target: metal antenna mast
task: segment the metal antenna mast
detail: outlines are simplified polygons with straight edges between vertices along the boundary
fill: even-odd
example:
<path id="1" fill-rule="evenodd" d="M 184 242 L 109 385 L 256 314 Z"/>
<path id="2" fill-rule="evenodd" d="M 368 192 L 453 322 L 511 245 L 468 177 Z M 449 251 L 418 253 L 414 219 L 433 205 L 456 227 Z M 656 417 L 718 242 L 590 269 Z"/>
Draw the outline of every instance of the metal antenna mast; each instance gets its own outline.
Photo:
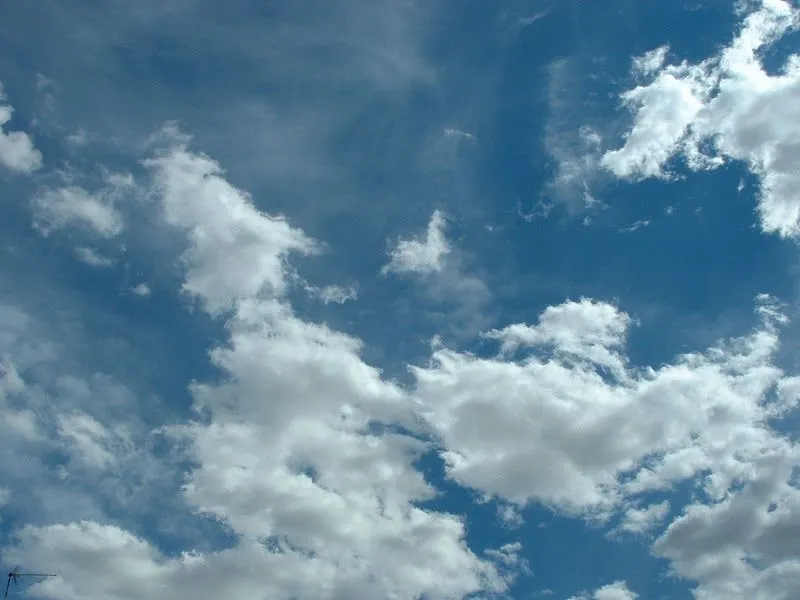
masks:
<path id="1" fill-rule="evenodd" d="M 36 573 L 26 573 L 20 572 L 19 567 L 15 567 L 13 570 L 8 573 L 8 578 L 7 585 L 5 590 L 4 599 L 5 600 L 8 596 L 10 585 L 13 581 L 16 585 L 20 577 L 54 577 L 58 576 L 54 574 Z"/>

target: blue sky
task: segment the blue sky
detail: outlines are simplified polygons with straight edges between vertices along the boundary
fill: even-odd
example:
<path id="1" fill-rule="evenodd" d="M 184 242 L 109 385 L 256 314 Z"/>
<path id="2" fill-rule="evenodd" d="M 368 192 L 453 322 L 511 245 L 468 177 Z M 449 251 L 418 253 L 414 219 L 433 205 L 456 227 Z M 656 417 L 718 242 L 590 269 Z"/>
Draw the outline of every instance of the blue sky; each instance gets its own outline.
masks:
<path id="1" fill-rule="evenodd" d="M 800 593 L 797 403 L 800 399 L 797 242 L 800 238 L 799 11 L 784 0 L 672 2 L 342 0 L 308 3 L 150 1 L 106 3 L 9 2 L 0 9 L 0 443 L 0 549 L 4 566 L 59 573 L 54 579 L 23 581 L 13 593 L 46 599 L 216 598 L 351 599 L 553 598 L 566 600 L 793 599 Z"/>

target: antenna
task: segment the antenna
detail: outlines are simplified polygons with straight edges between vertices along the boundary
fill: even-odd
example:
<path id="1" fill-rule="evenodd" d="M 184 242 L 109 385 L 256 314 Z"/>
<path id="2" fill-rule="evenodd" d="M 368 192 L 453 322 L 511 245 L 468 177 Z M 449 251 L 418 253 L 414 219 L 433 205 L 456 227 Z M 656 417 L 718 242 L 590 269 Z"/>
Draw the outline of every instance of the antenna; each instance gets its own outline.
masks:
<path id="1" fill-rule="evenodd" d="M 24 573 L 20 571 L 20 567 L 18 566 L 8 573 L 8 579 L 6 589 L 5 588 L 4 600 L 8 597 L 9 588 L 12 581 L 16 585 L 20 577 L 54 577 L 58 576 L 54 574 L 36 573 Z"/>

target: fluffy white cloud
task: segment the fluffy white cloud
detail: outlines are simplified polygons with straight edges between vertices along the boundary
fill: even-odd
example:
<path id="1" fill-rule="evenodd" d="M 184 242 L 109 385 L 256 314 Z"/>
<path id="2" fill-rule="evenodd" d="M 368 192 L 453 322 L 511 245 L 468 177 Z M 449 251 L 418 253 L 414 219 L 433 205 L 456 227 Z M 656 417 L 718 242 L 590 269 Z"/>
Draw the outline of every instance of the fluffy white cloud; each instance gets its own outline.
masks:
<path id="1" fill-rule="evenodd" d="M 145 283 L 140 283 L 131 288 L 131 292 L 135 295 L 141 297 L 147 297 L 151 295 L 152 291 L 150 287 Z"/>
<path id="2" fill-rule="evenodd" d="M 548 307 L 542 314 L 537 325 L 515 324 L 502 329 L 489 332 L 486 337 L 500 341 L 502 354 L 514 353 L 519 349 L 537 346 L 550 347 L 560 353 L 562 360 L 573 358 L 587 361 L 610 368 L 616 374 L 624 375 L 624 363 L 618 351 L 624 341 L 630 322 L 628 315 L 621 312 L 611 305 L 582 298 L 579 302 L 569 301 L 561 305 Z"/>
<path id="3" fill-rule="evenodd" d="M 42 156 L 40 151 L 36 149 L 31 138 L 26 133 L 18 131 L 8 132 L 4 131 L 4 126 L 10 121 L 13 114 L 13 108 L 6 103 L 6 96 L 3 90 L 2 84 L 0 84 L 0 164 L 8 169 L 21 173 L 30 173 L 38 169 L 42 163 Z"/>
<path id="4" fill-rule="evenodd" d="M 635 593 L 629 590 L 626 583 L 622 581 L 615 581 L 617 582 L 600 587 L 590 594 L 584 594 L 572 597 L 570 600 L 636 600 L 639 596 Z"/>
<path id="5" fill-rule="evenodd" d="M 264 294 L 280 295 L 286 287 L 286 255 L 290 252 L 311 253 L 316 250 L 315 243 L 300 230 L 291 226 L 282 218 L 262 214 L 253 205 L 247 193 L 234 187 L 224 179 L 220 165 L 206 156 L 189 153 L 185 146 L 178 146 L 144 162 L 152 171 L 157 192 L 161 199 L 166 222 L 187 232 L 191 247 L 184 257 L 188 268 L 183 290 L 200 299 L 212 314 L 233 309 L 240 300 Z"/>
<path id="6" fill-rule="evenodd" d="M 79 186 L 71 184 L 62 187 L 48 188 L 36 195 L 32 201 L 34 216 L 34 227 L 44 235 L 48 235 L 52 232 L 70 227 L 78 227 L 105 238 L 112 238 L 121 233 L 124 227 L 122 215 L 117 205 L 123 199 L 134 189 L 134 180 L 129 176 L 111 174 L 106 177 L 103 186 L 93 193 Z"/>
<path id="7" fill-rule="evenodd" d="M 376 598 L 413 598 L 406 590 L 391 590 L 378 572 L 371 581 L 362 561 L 347 554 L 333 560 L 328 557 L 310 556 L 278 540 L 272 547 L 254 540 L 243 540 L 232 548 L 211 553 L 187 552 L 174 557 L 166 557 L 148 542 L 119 527 L 84 521 L 69 524 L 40 527 L 27 526 L 18 533 L 19 544 L 6 554 L 6 559 L 24 564 L 46 564 L 61 576 L 37 582 L 30 589 L 38 597 L 71 600 L 99 600 L 109 598 L 169 597 L 177 600 L 220 597 L 243 598 L 327 598 L 339 600 Z M 406 575 L 413 579 L 421 577 L 417 569 L 426 570 L 434 565 L 406 565 Z M 454 590 L 430 596 L 434 598 L 450 598 L 461 592 Z M 388 569 L 403 569 L 403 565 L 384 565 Z M 430 581 L 431 587 L 442 586 L 444 582 Z M 431 539 L 429 545 L 436 545 L 437 539 Z"/>
<path id="8" fill-rule="evenodd" d="M 492 296 L 483 280 L 468 270 L 464 253 L 455 248 L 445 235 L 446 217 L 440 210 L 432 212 L 424 238 L 401 240 L 390 253 L 390 262 L 382 267 L 382 274 L 417 275 L 424 291 L 423 301 L 427 303 L 425 311 L 440 333 L 459 339 L 472 338 L 488 325 L 489 319 L 485 313 Z"/>
<path id="9" fill-rule="evenodd" d="M 713 81 L 706 72 L 705 65 L 699 66 L 682 64 L 677 66 L 670 66 L 659 73 L 655 81 L 647 85 L 639 86 L 622 94 L 623 105 L 636 110 L 636 119 L 632 129 L 625 135 L 625 143 L 622 149 L 607 151 L 599 163 L 619 177 L 666 177 L 663 167 L 666 162 L 678 149 L 679 144 L 704 106 Z"/>
<path id="10" fill-rule="evenodd" d="M 175 428 L 173 432 L 187 442 L 190 459 L 197 464 L 185 486 L 185 498 L 200 511 L 220 519 L 244 540 L 284 540 L 284 548 L 274 554 L 275 560 L 298 562 L 317 573 L 310 579 L 290 578 L 273 583 L 282 589 L 275 597 L 291 597 L 294 585 L 315 590 L 312 595 L 334 598 L 412 598 L 424 594 L 431 598 L 452 598 L 480 590 L 499 591 L 506 585 L 490 561 L 479 559 L 464 544 L 464 523 L 455 516 L 423 510 L 414 505 L 435 493 L 412 464 L 427 447 L 415 438 L 398 434 L 370 432 L 370 423 L 385 422 L 415 426 L 408 395 L 359 358 L 360 341 L 323 326 L 301 320 L 281 298 L 288 274 L 283 258 L 289 250 L 312 251 L 316 243 L 282 219 L 256 212 L 246 195 L 222 179 L 218 167 L 208 159 L 179 147 L 150 162 L 169 224 L 189 232 L 189 246 L 184 255 L 187 277 L 184 289 L 196 296 L 211 313 L 227 308 L 228 344 L 211 352 L 212 361 L 227 377 L 220 383 L 196 384 L 193 389 L 197 410 L 208 416 L 208 423 Z M 337 572 L 335 581 L 322 580 Z"/>
<path id="11" fill-rule="evenodd" d="M 797 446 L 782 438 L 775 437 L 761 442 L 749 459 L 747 467 L 739 476 L 740 489 L 727 495 L 719 502 L 705 504 L 697 502 L 688 507 L 680 517 L 673 521 L 653 547 L 656 553 L 672 560 L 675 571 L 683 576 L 700 582 L 698 599 L 742 598 L 788 600 L 795 597 L 800 589 L 800 546 L 797 535 L 800 530 L 800 495 L 796 473 L 800 465 L 800 451 Z"/>
<path id="12" fill-rule="evenodd" d="M 420 508 L 418 504 L 436 494 L 413 464 L 429 446 L 412 436 L 381 431 L 381 422 L 418 428 L 410 395 L 360 359 L 361 341 L 298 317 L 282 296 L 292 275 L 285 260 L 288 251 L 314 252 L 317 244 L 283 219 L 258 213 L 245 193 L 225 181 L 217 164 L 178 145 L 146 162 L 154 179 L 148 195 L 160 204 L 166 223 L 187 233 L 184 291 L 198 298 L 209 314 L 225 315 L 229 339 L 210 353 L 223 378 L 191 387 L 201 421 L 161 429 L 181 445 L 194 468 L 186 474 L 181 497 L 193 510 L 224 522 L 237 539 L 232 549 L 167 558 L 153 545 L 124 528 L 103 525 L 102 501 L 131 510 L 132 504 L 151 505 L 142 489 L 154 489 L 153 481 L 176 480 L 175 465 L 153 461 L 148 433 L 137 418 L 136 397 L 120 400 L 112 382 L 101 376 L 52 375 L 45 381 L 27 381 L 12 362 L 3 371 L 0 400 L 11 394 L 20 411 L 3 410 L 3 418 L 15 420 L 16 435 L 3 435 L 2 448 L 26 461 L 25 478 L 7 478 L 14 489 L 53 489 L 47 482 L 60 477 L 75 495 L 60 494 L 61 508 L 45 514 L 62 516 L 62 525 L 24 528 L 8 554 L 27 564 L 45 564 L 62 576 L 33 586 L 41 597 L 77 598 L 138 597 L 143 593 L 194 598 L 215 591 L 249 596 L 267 594 L 276 598 L 457 598 L 476 592 L 503 592 L 522 563 L 513 547 L 501 549 L 499 555 L 476 556 L 465 543 L 465 525 L 461 517 Z M 57 373 L 54 359 L 63 349 L 59 343 L 49 355 L 33 346 L 32 321 L 23 311 L 0 310 L 0 355 L 8 349 L 27 370 L 38 360 Z M 46 453 L 61 452 L 65 462 L 56 470 L 45 465 Z M 41 403 L 50 393 L 60 400 L 49 407 Z M 94 520 L 70 523 L 69 513 Z M 230 573 L 236 586 L 212 573 Z M 100 569 L 101 577 L 85 576 Z"/>
<path id="13" fill-rule="evenodd" d="M 716 168 L 729 159 L 743 162 L 760 180 L 759 215 L 763 230 L 789 237 L 800 236 L 800 156 L 798 142 L 800 131 L 797 97 L 800 89 L 800 55 L 790 55 L 779 74 L 767 73 L 759 58 L 764 49 L 800 24 L 800 12 L 784 0 L 762 0 L 758 9 L 747 16 L 734 40 L 718 54 L 700 63 L 658 66 L 664 62 L 666 49 L 657 49 L 634 61 L 634 71 L 642 75 L 652 73 L 653 80 L 622 94 L 623 103 L 634 113 L 634 123 L 621 148 L 606 153 L 600 163 L 617 176 L 634 179 L 670 176 L 664 169 L 670 159 L 680 155 L 693 170 Z"/>
<path id="14" fill-rule="evenodd" d="M 297 316 L 284 294 L 293 276 L 286 259 L 291 252 L 313 253 L 319 244 L 282 218 L 257 212 L 247 194 L 226 181 L 218 164 L 180 144 L 146 162 L 154 177 L 151 193 L 168 224 L 187 235 L 184 288 L 208 313 L 225 318 L 227 339 L 209 354 L 220 377 L 191 386 L 199 420 L 167 428 L 193 466 L 185 475 L 181 498 L 194 510 L 226 524 L 235 539 L 228 549 L 165 557 L 154 544 L 121 527 L 64 519 L 61 525 L 25 528 L 7 555 L 18 562 L 45 564 L 63 575 L 36 585 L 35 592 L 47 598 L 133 598 L 146 594 L 183 598 L 221 592 L 287 598 L 459 598 L 474 593 L 502 593 L 525 566 L 518 543 L 477 555 L 467 546 L 462 518 L 419 507 L 436 494 L 414 463 L 431 446 L 414 437 L 380 425 L 390 423 L 437 436 L 450 478 L 515 505 L 503 511 L 510 526 L 519 521 L 518 508 L 539 501 L 567 513 L 604 516 L 622 509 L 621 530 L 635 532 L 657 528 L 669 505 L 648 505 L 642 495 L 690 478 L 701 484 L 697 503 L 663 530 L 653 550 L 672 561 L 675 572 L 699 581 L 698 598 L 749 598 L 790 598 L 796 589 L 794 543 L 785 533 L 795 528 L 797 449 L 769 428 L 769 421 L 797 406 L 800 380 L 786 376 L 771 363 L 784 317 L 771 297 L 757 298 L 761 324 L 750 334 L 656 368 L 631 368 L 623 350 L 632 319 L 614 305 L 585 299 L 546 308 L 535 325 L 515 324 L 485 334 L 499 343 L 498 356 L 481 357 L 436 345 L 430 365 L 413 368 L 414 384 L 405 389 L 362 360 L 360 340 Z M 103 376 L 59 376 L 47 387 L 65 401 L 43 410 L 45 394 L 25 379 L 25 367 L 49 360 L 47 344 L 35 345 L 28 330 L 32 320 L 21 311 L 0 306 L 0 352 L 15 351 L 0 374 L 0 400 L 11 398 L 24 409 L 16 414 L 0 449 L 27 458 L 55 450 L 67 453 L 68 475 L 110 498 L 110 487 L 126 487 L 125 496 L 151 475 L 152 461 L 140 424 L 119 419 L 137 400 Z M 594 600 L 630 600 L 636 596 L 620 582 L 593 591 Z M 161 479 L 176 475 L 169 465 L 157 464 Z M 740 583 L 749 595 L 736 596 L 731 581 Z M 123 398 L 106 406 L 97 398 Z"/>
<path id="15" fill-rule="evenodd" d="M 698 582 L 696 597 L 709 600 L 757 598 L 792 598 L 797 596 L 800 570 L 795 532 L 800 528 L 799 447 L 770 428 L 770 422 L 798 406 L 800 391 L 796 377 L 787 377 L 771 363 L 778 346 L 778 327 L 787 322 L 772 297 L 759 295 L 757 309 L 763 324 L 748 336 L 725 341 L 705 352 L 685 355 L 659 368 L 630 369 L 621 353 L 629 318 L 611 305 L 584 300 L 546 309 L 536 327 L 521 324 L 488 334 L 502 343 L 497 358 L 485 358 L 438 347 L 429 366 L 415 369 L 416 392 L 426 418 L 441 439 L 448 475 L 462 484 L 522 505 L 537 500 L 565 512 L 603 518 L 622 508 L 619 530 L 639 534 L 659 528 L 670 507 L 666 501 L 639 508 L 651 490 L 669 490 L 676 482 L 691 481 L 697 488 L 694 503 L 668 525 L 652 548 L 659 555 L 671 560 L 675 573 Z M 592 598 L 628 598 L 626 589 L 612 587 L 598 589 Z"/>
<path id="16" fill-rule="evenodd" d="M 6 555 L 21 564 L 45 564 L 61 577 L 35 582 L 30 591 L 42 598 L 62 598 L 68 600 L 118 598 L 139 598 L 145 596 L 164 596 L 177 599 L 224 596 L 285 598 L 313 596 L 313 591 L 329 589 L 331 597 L 342 597 L 346 592 L 347 576 L 330 566 L 294 553 L 278 553 L 252 541 L 215 554 L 185 553 L 173 558 L 167 558 L 148 542 L 116 526 L 85 521 L 41 527 L 27 526 L 18 533 L 19 544 Z"/>
<path id="17" fill-rule="evenodd" d="M 670 502 L 665 500 L 659 503 L 652 504 L 643 508 L 638 508 L 633 506 L 626 509 L 618 529 L 623 532 L 637 534 L 643 534 L 649 532 L 662 523 L 670 508 Z"/>
<path id="18" fill-rule="evenodd" d="M 734 484 L 758 449 L 773 436 L 766 427 L 767 420 L 787 409 L 784 401 L 766 401 L 769 391 L 781 381 L 782 372 L 769 362 L 779 340 L 769 309 L 762 328 L 750 336 L 724 343 L 702 354 L 688 354 L 658 369 L 629 369 L 620 351 L 629 318 L 613 306 L 585 301 L 548 309 L 537 327 L 519 325 L 491 334 L 502 341 L 528 351 L 516 360 L 480 357 L 438 347 L 429 366 L 413 369 L 417 379 L 416 391 L 428 421 L 441 437 L 449 476 L 461 483 L 519 504 L 538 500 L 568 512 L 607 511 L 623 496 L 663 488 L 708 469 L 714 472 L 707 485 L 709 493 L 722 493 Z"/>
<path id="19" fill-rule="evenodd" d="M 428 274 L 441 271 L 444 267 L 445 259 L 450 252 L 450 248 L 445 235 L 446 220 L 444 214 L 437 209 L 431 216 L 424 238 L 400 240 L 394 249 L 389 253 L 390 261 L 381 269 L 384 274 L 393 273 L 402 274 L 407 273 Z"/>
<path id="20" fill-rule="evenodd" d="M 668 46 L 663 46 L 647 52 L 644 55 L 634 58 L 632 68 L 633 73 L 640 76 L 645 76 L 650 75 L 662 67 L 666 59 L 669 48 Z"/>

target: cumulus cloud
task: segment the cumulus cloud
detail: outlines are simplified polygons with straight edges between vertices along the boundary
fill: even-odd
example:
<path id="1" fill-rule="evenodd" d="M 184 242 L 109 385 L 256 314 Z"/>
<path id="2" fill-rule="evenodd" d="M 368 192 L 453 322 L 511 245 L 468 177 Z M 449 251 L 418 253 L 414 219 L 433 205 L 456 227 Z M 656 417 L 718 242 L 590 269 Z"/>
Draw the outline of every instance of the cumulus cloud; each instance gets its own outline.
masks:
<path id="1" fill-rule="evenodd" d="M 189 552 L 167 557 L 147 541 L 117 526 L 85 521 L 40 527 L 27 526 L 18 533 L 19 544 L 6 555 L 7 559 L 25 564 L 48 564 L 62 576 L 35 583 L 30 590 L 41 597 L 52 598 L 98 600 L 109 597 L 130 598 L 165 595 L 178 600 L 222 596 L 240 597 L 361 599 L 372 598 L 358 582 L 368 575 L 361 570 L 359 562 L 344 556 L 336 562 L 324 557 L 304 555 L 293 551 L 284 543 L 278 543 L 272 548 L 255 540 L 243 540 L 232 548 L 211 553 Z M 383 590 L 387 598 L 412 598 L 401 590 L 380 589 L 385 582 L 373 581 L 376 594 Z M 449 598 L 453 596 L 434 593 L 431 598 Z M 414 568 L 409 568 L 408 576 L 415 576 Z"/>
<path id="2" fill-rule="evenodd" d="M 734 598 L 774 599 L 787 600 L 796 597 L 800 587 L 800 561 L 797 557 L 800 550 L 796 533 L 800 527 L 800 493 L 796 473 L 800 465 L 800 453 L 797 446 L 785 439 L 773 437 L 752 448 L 746 469 L 737 476 L 741 490 L 725 495 L 721 501 L 709 503 L 696 502 L 685 509 L 683 515 L 674 520 L 654 545 L 655 554 L 671 559 L 675 573 L 700 582 L 700 597 L 713 599 Z"/>
<path id="3" fill-rule="evenodd" d="M 675 573 L 698 582 L 697 597 L 707 600 L 796 597 L 800 570 L 795 539 L 800 492 L 796 475 L 800 466 L 798 446 L 769 425 L 797 407 L 800 396 L 796 377 L 787 376 L 771 362 L 778 347 L 778 328 L 788 322 L 774 298 L 761 294 L 755 299 L 762 324 L 747 336 L 724 341 L 702 353 L 686 354 L 659 368 L 630 368 L 622 355 L 624 337 L 630 318 L 611 305 L 586 301 L 548 308 L 536 327 L 522 324 L 489 333 L 502 344 L 497 358 L 486 358 L 438 347 L 429 366 L 415 368 L 416 392 L 427 420 L 440 439 L 448 476 L 461 484 L 523 506 L 531 502 L 541 502 L 560 511 L 603 520 L 621 510 L 620 530 L 638 534 L 663 529 L 652 549 L 657 555 L 670 559 Z M 670 508 L 668 502 L 645 504 L 650 492 L 671 490 L 679 481 L 692 483 L 695 498 L 680 517 L 660 527 Z M 586 598 L 627 598 L 625 589 L 610 587 Z"/>
<path id="4" fill-rule="evenodd" d="M 227 376 L 221 383 L 199 383 L 192 387 L 197 410 L 209 416 L 209 423 L 174 428 L 175 435 L 186 441 L 195 468 L 185 484 L 185 498 L 201 512 L 222 520 L 243 540 L 275 540 L 281 549 L 271 555 L 286 579 L 274 581 L 279 597 L 320 593 L 332 598 L 412 597 L 451 598 L 482 590 L 500 591 L 506 585 L 491 563 L 475 556 L 464 543 L 464 523 L 455 516 L 423 510 L 414 505 L 435 492 L 413 466 L 426 445 L 409 435 L 369 433 L 370 422 L 393 422 L 415 427 L 406 393 L 360 359 L 361 341 L 299 318 L 282 298 L 288 274 L 283 258 L 289 250 L 312 251 L 316 243 L 283 219 L 256 212 L 245 193 L 227 183 L 211 160 L 179 147 L 149 163 L 155 170 L 155 181 L 168 223 L 188 232 L 189 246 L 184 255 L 186 274 L 185 290 L 198 297 L 209 312 L 226 309 L 229 340 L 211 352 L 212 362 Z M 220 263 L 220 245 L 227 256 L 248 258 L 241 263 Z"/>
<path id="5" fill-rule="evenodd" d="M 225 526 L 233 539 L 225 548 L 165 555 L 154 542 L 123 526 L 82 517 L 24 528 L 6 555 L 17 562 L 46 562 L 63 577 L 36 584 L 36 594 L 53 598 L 137 597 L 145 593 L 180 598 L 208 594 L 224 584 L 226 592 L 287 598 L 453 598 L 504 593 L 526 565 L 518 542 L 477 554 L 467 545 L 464 519 L 422 506 L 437 493 L 414 464 L 433 447 L 440 448 L 448 478 L 501 500 L 501 516 L 511 528 L 521 523 L 520 509 L 536 501 L 568 514 L 602 518 L 619 513 L 621 530 L 636 533 L 660 530 L 653 551 L 670 560 L 676 573 L 699 581 L 699 598 L 790 598 L 797 587 L 796 543 L 785 533 L 797 529 L 797 451 L 792 442 L 777 435 L 768 425 L 798 405 L 800 384 L 772 364 L 785 319 L 778 302 L 763 294 L 755 300 L 760 323 L 752 332 L 658 367 L 631 367 L 624 348 L 634 319 L 613 304 L 585 298 L 545 308 L 535 324 L 515 323 L 484 334 L 498 344 L 497 356 L 476 355 L 435 344 L 430 363 L 412 368 L 413 381 L 405 388 L 362 360 L 362 341 L 296 314 L 285 292 L 293 278 L 290 253 L 312 254 L 320 245 L 288 220 L 256 210 L 248 194 L 230 183 L 215 160 L 191 151 L 183 140 L 145 162 L 152 177 L 150 195 L 168 226 L 186 235 L 181 286 L 208 313 L 224 320 L 226 337 L 209 354 L 216 376 L 191 384 L 196 420 L 162 428 L 190 467 L 182 474 L 181 503 Z M 48 345 L 34 345 L 26 312 L 0 305 L 0 353 L 13 348 L 14 358 L 0 370 L 0 399 L 8 435 L 0 441 L 0 450 L 32 459 L 54 450 L 67 454 L 62 471 L 87 486 L 133 488 L 146 478 L 137 465 L 152 459 L 143 429 L 118 417 L 137 405 L 135 396 L 104 376 L 60 376 L 40 391 L 26 379 L 26 367 L 48 359 Z M 661 527 L 670 505 L 652 503 L 649 493 L 687 481 L 696 485 L 695 499 L 680 517 Z M 637 596 L 618 581 L 584 596 L 598 600 L 631 600 Z M 47 390 L 68 401 L 43 409 Z M 160 479 L 179 477 L 169 464 L 159 463 Z M 434 279 L 448 272 L 452 251 L 443 270 L 429 273 Z M 432 444 L 406 432 L 432 434 Z M 228 572 L 235 584 L 211 574 Z M 100 398 L 123 398 L 105 406 Z"/>
<path id="6" fill-rule="evenodd" d="M 441 438 L 448 475 L 462 484 L 522 505 L 536 500 L 570 513 L 606 513 L 624 496 L 665 488 L 710 469 L 713 473 L 706 486 L 709 494 L 722 494 L 747 470 L 750 458 L 772 436 L 765 423 L 787 409 L 781 400 L 765 401 L 769 391 L 781 381 L 782 373 L 769 362 L 779 342 L 773 319 L 766 317 L 762 328 L 751 335 L 725 343 L 704 353 L 686 355 L 658 369 L 630 369 L 621 353 L 629 317 L 611 305 L 586 301 L 548 308 L 538 326 L 516 325 L 489 334 L 501 341 L 501 356 L 488 359 L 443 348 L 436 349 L 429 365 L 412 369 L 417 379 L 416 389 L 428 421 Z M 504 357 L 509 350 L 525 350 L 513 361 Z"/>
<path id="7" fill-rule="evenodd" d="M 760 180 L 758 208 L 762 230 L 786 237 L 797 237 L 800 233 L 800 173 L 797 97 L 800 86 L 800 58 L 795 53 L 786 59 L 779 73 L 768 73 L 762 63 L 761 55 L 771 45 L 800 24 L 800 12 L 784 0 L 763 0 L 755 11 L 747 16 L 734 40 L 718 54 L 696 64 L 685 62 L 665 65 L 666 48 L 656 49 L 634 61 L 634 73 L 651 76 L 652 80 L 622 94 L 623 104 L 633 112 L 634 122 L 621 148 L 605 152 L 601 164 L 618 177 L 636 180 L 649 177 L 670 177 L 669 160 L 680 156 L 691 170 L 714 169 L 732 159 L 745 164 Z"/>
<path id="8" fill-rule="evenodd" d="M 6 103 L 7 99 L 1 83 L 0 86 L 0 164 L 8 169 L 16 172 L 28 174 L 40 168 L 42 163 L 42 153 L 36 149 L 32 140 L 28 134 L 20 131 L 5 132 L 4 127 L 12 119 L 13 111 L 12 106 Z"/>
<path id="9" fill-rule="evenodd" d="M 239 301 L 262 294 L 281 295 L 286 287 L 286 255 L 291 252 L 310 254 L 316 250 L 315 243 L 300 230 L 292 227 L 283 218 L 264 215 L 254 207 L 247 193 L 234 187 L 224 179 L 220 165 L 206 156 L 190 153 L 185 145 L 174 147 L 144 162 L 152 171 L 155 190 L 161 197 L 165 222 L 185 231 L 190 241 L 190 250 L 183 256 L 188 268 L 183 290 L 202 301 L 209 312 L 216 313 L 233 309 Z"/>
<path id="10" fill-rule="evenodd" d="M 16 361 L 3 371 L 1 400 L 11 393 L 22 410 L 2 410 L 4 422 L 14 421 L 15 434 L 2 436 L 3 451 L 24 458 L 29 489 L 60 476 L 62 485 L 77 490 L 72 508 L 48 513 L 59 515 L 62 523 L 25 527 L 6 555 L 25 563 L 46 563 L 63 577 L 35 585 L 35 592 L 45 597 L 76 598 L 137 597 L 144 591 L 158 595 L 197 597 L 213 589 L 196 578 L 199 572 L 227 572 L 234 563 L 243 569 L 236 593 L 286 598 L 317 597 L 336 599 L 429 597 L 433 600 L 504 592 L 514 575 L 515 548 L 500 548 L 501 557 L 476 555 L 467 545 L 464 518 L 419 507 L 437 493 L 414 466 L 429 446 L 414 436 L 373 428 L 382 422 L 419 430 L 410 394 L 362 360 L 360 340 L 298 317 L 283 294 L 293 276 L 285 257 L 291 252 L 312 253 L 318 244 L 284 219 L 256 211 L 247 193 L 228 183 L 216 162 L 179 144 L 145 161 L 153 180 L 147 194 L 158 205 L 165 223 L 186 235 L 182 286 L 209 314 L 224 317 L 228 338 L 209 354 L 221 377 L 190 387 L 200 419 L 158 429 L 176 444 L 173 453 L 193 466 L 186 474 L 179 499 L 199 515 L 211 516 L 229 530 L 235 540 L 230 550 L 194 552 L 171 558 L 127 527 L 104 525 L 103 501 L 117 508 L 143 496 L 159 482 L 179 480 L 172 462 L 153 461 L 149 432 L 138 422 L 136 397 L 103 376 L 51 375 L 47 382 L 27 381 L 21 376 L 37 356 L 58 373 L 51 357 L 30 346 L 32 319 L 21 310 L 0 310 L 0 351 L 13 348 Z M 56 450 L 64 459 L 59 468 L 47 470 L 44 457 Z M 51 393 L 61 401 L 43 409 L 41 401 Z M 101 578 L 85 577 L 100 568 Z M 20 488 L 22 479 L 6 478 Z"/>
<path id="11" fill-rule="evenodd" d="M 400 240 L 394 249 L 389 253 L 390 261 L 381 269 L 384 274 L 393 273 L 400 274 L 415 273 L 424 275 L 441 271 L 444 267 L 445 260 L 451 249 L 445 235 L 446 218 L 441 211 L 435 210 L 431 217 L 424 237 L 413 239 Z"/>
<path id="12" fill-rule="evenodd" d="M 561 305 L 548 307 L 540 317 L 538 325 L 517 324 L 487 333 L 486 337 L 500 341 L 502 354 L 514 353 L 521 348 L 528 348 L 536 346 L 551 347 L 559 352 L 564 360 L 570 357 L 586 360 L 609 368 L 618 374 L 623 374 L 624 363 L 617 351 L 624 342 L 631 318 L 611 305 L 582 298 L 579 302 L 568 301 Z"/>
<path id="13" fill-rule="evenodd" d="M 661 72 L 653 83 L 637 87 L 622 94 L 623 105 L 636 110 L 636 119 L 632 129 L 625 135 L 625 144 L 621 149 L 607 151 L 599 163 L 619 177 L 668 177 L 663 168 L 665 163 L 678 149 L 679 142 L 684 139 L 688 128 L 701 111 L 711 91 L 712 81 L 704 65 L 699 66 L 682 64 L 677 66 L 671 66 Z"/>

